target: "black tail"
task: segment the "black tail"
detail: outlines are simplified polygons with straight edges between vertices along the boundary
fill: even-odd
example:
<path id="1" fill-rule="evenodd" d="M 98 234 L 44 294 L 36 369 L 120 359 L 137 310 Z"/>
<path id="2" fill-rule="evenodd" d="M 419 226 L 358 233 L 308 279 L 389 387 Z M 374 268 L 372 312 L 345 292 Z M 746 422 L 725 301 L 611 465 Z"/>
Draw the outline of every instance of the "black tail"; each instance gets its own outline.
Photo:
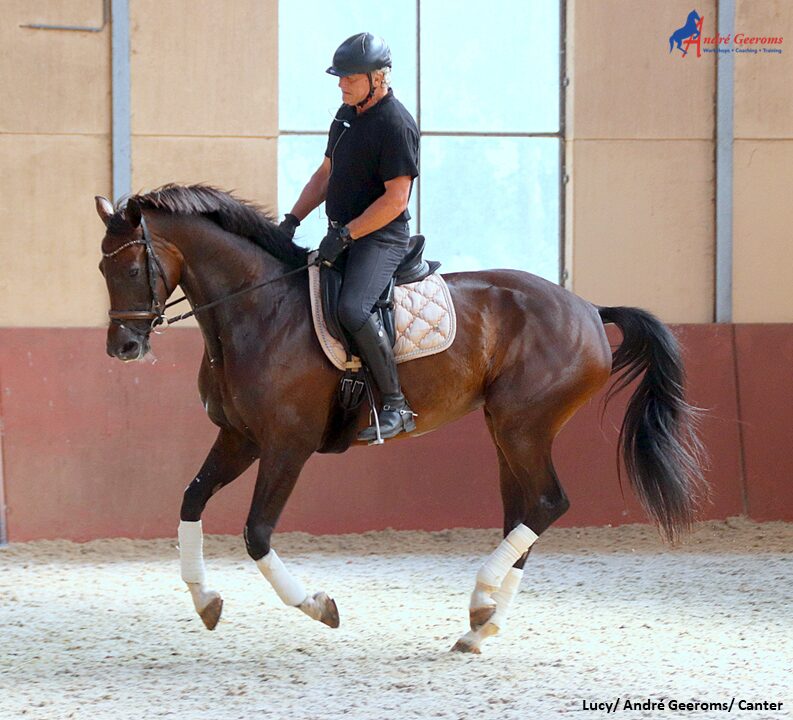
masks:
<path id="1" fill-rule="evenodd" d="M 619 373 L 619 377 L 606 396 L 606 404 L 617 393 L 643 373 L 643 377 L 629 402 L 619 435 L 619 445 L 631 484 L 645 510 L 669 541 L 675 541 L 682 531 L 690 529 L 701 500 L 707 495 L 707 485 L 703 477 L 702 466 L 704 451 L 697 434 L 698 411 L 684 400 L 685 375 L 678 344 L 671 332 L 653 315 L 640 309 L 623 307 L 598 308 L 602 322 L 615 324 L 623 333 L 623 340 L 613 357 L 612 375 Z"/>

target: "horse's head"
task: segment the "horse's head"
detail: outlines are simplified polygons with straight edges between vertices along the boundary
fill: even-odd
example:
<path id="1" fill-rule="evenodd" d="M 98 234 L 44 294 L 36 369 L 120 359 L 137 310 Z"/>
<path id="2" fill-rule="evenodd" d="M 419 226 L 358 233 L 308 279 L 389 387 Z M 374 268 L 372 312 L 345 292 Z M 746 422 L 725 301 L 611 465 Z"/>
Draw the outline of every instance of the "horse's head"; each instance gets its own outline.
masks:
<path id="1" fill-rule="evenodd" d="M 180 262 L 178 253 L 173 247 L 153 238 L 147 227 L 139 205 L 131 198 L 123 211 L 116 212 L 107 198 L 96 196 L 97 212 L 107 228 L 102 243 L 102 258 L 98 268 L 105 278 L 110 300 L 109 323 L 106 346 L 108 355 L 126 361 L 142 359 L 150 349 L 149 336 L 156 323 L 162 320 L 165 302 L 179 280 Z"/>
<path id="2" fill-rule="evenodd" d="M 700 19 L 700 17 L 696 10 L 692 10 L 689 14 L 687 20 L 687 24 L 696 24 Z"/>

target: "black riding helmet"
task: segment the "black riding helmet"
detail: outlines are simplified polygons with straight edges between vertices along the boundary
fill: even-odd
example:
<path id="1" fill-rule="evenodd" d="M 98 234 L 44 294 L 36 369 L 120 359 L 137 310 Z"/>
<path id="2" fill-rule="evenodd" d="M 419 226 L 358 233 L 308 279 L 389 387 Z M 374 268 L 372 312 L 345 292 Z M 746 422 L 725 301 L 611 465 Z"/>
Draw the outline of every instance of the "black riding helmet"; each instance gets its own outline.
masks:
<path id="1" fill-rule="evenodd" d="M 374 95 L 374 87 L 372 79 L 372 73 L 385 67 L 391 67 L 392 63 L 390 49 L 383 39 L 375 36 L 367 31 L 352 36 L 345 40 L 335 51 L 332 65 L 325 71 L 329 74 L 341 77 L 362 73 L 366 73 L 369 79 L 370 91 L 368 97 L 357 106 L 363 106 Z"/>
<path id="2" fill-rule="evenodd" d="M 354 35 L 345 40 L 336 50 L 333 57 L 333 63 L 325 72 L 340 77 L 361 73 L 370 73 L 385 67 L 391 67 L 392 62 L 390 49 L 383 39 L 366 32 Z"/>

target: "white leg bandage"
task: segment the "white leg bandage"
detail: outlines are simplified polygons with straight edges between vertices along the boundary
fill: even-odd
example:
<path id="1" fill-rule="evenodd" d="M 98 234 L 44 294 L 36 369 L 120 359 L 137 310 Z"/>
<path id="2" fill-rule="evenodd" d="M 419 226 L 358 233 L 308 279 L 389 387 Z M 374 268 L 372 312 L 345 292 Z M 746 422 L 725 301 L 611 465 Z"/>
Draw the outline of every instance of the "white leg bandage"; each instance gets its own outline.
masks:
<path id="1" fill-rule="evenodd" d="M 508 571 L 514 564 L 529 548 L 539 537 L 523 523 L 512 530 L 483 564 L 478 572 L 476 580 L 478 585 L 486 586 L 494 590 L 500 588 L 503 581 Z"/>
<path id="2" fill-rule="evenodd" d="M 463 635 L 455 646 L 455 649 L 466 649 L 470 651 L 478 652 L 482 642 L 489 637 L 497 634 L 505 625 L 510 606 L 516 594 L 523 575 L 523 569 L 510 568 L 498 590 L 493 593 L 489 600 L 495 603 L 495 611 L 490 619 L 482 626 Z"/>
<path id="3" fill-rule="evenodd" d="M 203 557 L 203 544 L 202 521 L 180 521 L 178 532 L 179 547 L 180 551 L 181 577 L 187 583 L 196 583 L 203 585 L 206 581 L 205 567 Z"/>
<path id="4" fill-rule="evenodd" d="M 500 629 L 504 628 L 510 606 L 517 593 L 524 571 L 521 569 L 511 567 L 507 573 L 500 587 L 492 596 L 496 603 L 496 610 L 490 621 Z"/>
<path id="5" fill-rule="evenodd" d="M 291 575 L 272 547 L 266 555 L 255 562 L 263 575 L 270 583 L 278 596 L 287 606 L 298 606 L 307 598 L 307 593 L 302 583 Z"/>

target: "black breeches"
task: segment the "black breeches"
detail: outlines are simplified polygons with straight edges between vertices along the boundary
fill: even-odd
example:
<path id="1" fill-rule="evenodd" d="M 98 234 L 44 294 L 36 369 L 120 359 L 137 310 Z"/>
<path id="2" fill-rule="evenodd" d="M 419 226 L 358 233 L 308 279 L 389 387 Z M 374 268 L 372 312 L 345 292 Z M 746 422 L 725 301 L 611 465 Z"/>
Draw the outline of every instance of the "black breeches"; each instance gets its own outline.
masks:
<path id="1" fill-rule="evenodd" d="M 408 223 L 402 221 L 394 221 L 380 230 L 356 240 L 348 251 L 338 310 L 340 322 L 348 332 L 354 333 L 361 329 L 372 313 L 375 304 L 385 289 L 399 264 L 406 254 L 409 241 Z"/>

